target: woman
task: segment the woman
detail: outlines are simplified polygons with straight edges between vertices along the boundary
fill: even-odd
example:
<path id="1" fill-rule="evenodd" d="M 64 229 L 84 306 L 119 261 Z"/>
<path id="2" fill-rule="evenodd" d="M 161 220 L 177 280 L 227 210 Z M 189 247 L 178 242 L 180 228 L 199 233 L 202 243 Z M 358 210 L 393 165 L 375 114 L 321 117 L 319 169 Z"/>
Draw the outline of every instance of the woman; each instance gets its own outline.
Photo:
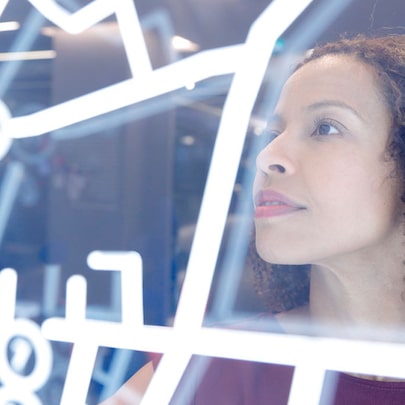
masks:
<path id="1" fill-rule="evenodd" d="M 326 334 L 335 324 L 345 337 L 352 331 L 367 328 L 395 328 L 405 324 L 405 267 L 404 262 L 405 194 L 405 35 L 370 39 L 362 37 L 340 41 L 317 48 L 295 71 L 285 84 L 269 124 L 270 141 L 257 156 L 257 172 L 254 185 L 256 248 L 261 258 L 256 269 L 260 293 L 268 297 L 269 310 L 275 314 L 282 330 L 288 330 L 290 320 L 298 316 L 307 323 L 322 327 Z M 293 370 L 289 367 L 217 359 L 212 361 L 208 371 L 203 378 L 191 403 L 196 404 L 287 404 Z M 405 382 L 367 376 L 353 376 L 335 373 L 337 384 L 331 404 L 405 404 Z M 136 375 L 127 383 L 126 388 L 138 386 Z"/>

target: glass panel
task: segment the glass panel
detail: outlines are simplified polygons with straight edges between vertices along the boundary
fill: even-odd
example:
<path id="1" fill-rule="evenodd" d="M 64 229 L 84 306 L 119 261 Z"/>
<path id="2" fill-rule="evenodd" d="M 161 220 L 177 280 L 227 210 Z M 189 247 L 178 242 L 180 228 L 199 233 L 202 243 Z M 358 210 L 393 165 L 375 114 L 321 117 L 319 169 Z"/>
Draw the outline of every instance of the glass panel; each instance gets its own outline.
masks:
<path id="1" fill-rule="evenodd" d="M 388 133 L 403 135 L 404 59 L 401 45 L 391 61 L 399 72 L 386 68 L 386 57 L 347 48 L 325 53 L 354 54 L 368 66 L 347 56 L 347 66 L 321 57 L 312 62 L 320 76 L 306 66 L 284 87 L 295 68 L 315 47 L 338 39 L 342 34 L 376 36 L 403 34 L 403 0 L 383 2 L 308 0 L 293 1 L 125 0 L 11 0 L 0 3 L 0 243 L 0 403 L 33 404 L 112 404 L 117 389 L 124 403 L 163 404 L 209 403 L 256 404 L 349 403 L 358 395 L 366 403 L 391 388 L 390 403 L 405 403 L 405 375 L 397 359 L 402 352 L 403 265 L 400 191 L 403 167 L 392 165 L 392 157 L 402 164 L 401 136 L 396 137 L 387 152 Z M 365 110 L 352 112 L 351 117 L 369 113 L 354 132 L 341 115 L 352 109 L 329 95 L 359 97 Z M 319 60 L 328 60 L 337 70 L 327 81 Z M 367 243 L 362 256 L 355 242 Z M 279 223 L 289 216 L 286 233 Z M 308 219 L 291 220 L 298 211 Z M 359 279 L 360 264 L 368 269 Z M 317 207 L 317 195 L 326 196 Z M 362 390 L 353 388 L 360 381 Z"/>

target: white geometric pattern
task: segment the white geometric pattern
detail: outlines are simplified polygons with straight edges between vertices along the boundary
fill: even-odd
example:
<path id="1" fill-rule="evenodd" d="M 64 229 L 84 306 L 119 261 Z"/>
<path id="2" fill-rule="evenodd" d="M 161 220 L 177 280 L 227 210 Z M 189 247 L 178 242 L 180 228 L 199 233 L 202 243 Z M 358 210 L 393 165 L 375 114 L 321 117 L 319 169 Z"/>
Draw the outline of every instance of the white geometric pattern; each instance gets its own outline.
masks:
<path id="1" fill-rule="evenodd" d="M 61 402 L 62 405 L 84 405 L 98 347 L 103 346 L 164 353 L 142 403 L 146 405 L 167 404 L 172 396 L 192 354 L 196 354 L 292 365 L 296 366 L 289 404 L 316 404 L 319 399 L 325 370 L 330 369 L 395 376 L 405 378 L 405 370 L 398 359 L 405 354 L 405 347 L 394 344 L 271 334 L 265 333 L 204 328 L 202 324 L 218 252 L 250 116 L 274 45 L 277 39 L 312 1 L 310 0 L 274 0 L 253 24 L 245 43 L 233 46 L 206 51 L 158 69 L 152 69 L 133 0 L 96 0 L 71 15 L 53 0 L 29 0 L 45 17 L 67 32 L 74 33 L 82 32 L 111 14 L 116 16 L 130 65 L 133 78 L 29 115 L 16 118 L 10 117 L 2 122 L 2 135 L 8 138 L 21 138 L 39 135 L 140 102 L 216 75 L 234 73 L 234 78 L 223 111 L 189 262 L 176 316 L 172 327 L 147 326 L 143 323 L 141 258 L 136 252 L 92 252 L 88 259 L 89 267 L 98 270 L 114 270 L 122 272 L 122 305 L 123 315 L 121 323 L 90 320 L 85 318 L 86 300 L 86 283 L 82 277 L 74 276 L 69 280 L 67 288 L 66 318 L 47 319 L 42 326 L 43 335 L 50 339 L 75 343 Z M 6 7 L 7 0 L 0 7 Z"/>

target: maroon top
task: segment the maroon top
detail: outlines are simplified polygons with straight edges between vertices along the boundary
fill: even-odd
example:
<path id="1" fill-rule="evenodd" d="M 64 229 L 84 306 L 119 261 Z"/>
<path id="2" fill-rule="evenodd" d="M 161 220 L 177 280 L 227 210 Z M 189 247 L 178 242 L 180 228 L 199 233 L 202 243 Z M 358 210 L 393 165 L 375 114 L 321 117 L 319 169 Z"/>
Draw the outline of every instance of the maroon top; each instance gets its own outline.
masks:
<path id="1" fill-rule="evenodd" d="M 195 357 L 187 371 L 170 405 L 283 405 L 287 404 L 293 372 L 293 367 L 227 359 Z M 320 403 L 321 405 L 405 405 L 405 382 L 388 382 L 367 380 L 335 372 L 328 372 L 325 379 L 324 389 Z M 202 379 L 197 377 L 198 371 L 204 369 Z M 331 392 L 325 388 L 329 387 L 336 390 Z"/>
<path id="2" fill-rule="evenodd" d="M 229 359 L 194 356 L 187 369 L 172 400 L 169 405 L 287 405 L 294 370 L 292 366 L 270 364 Z M 357 377 L 334 371 L 327 371 L 321 396 L 320 405 L 405 405 L 405 382 L 397 382 L 375 381 Z M 270 318 L 263 313 L 239 324 L 231 323 L 232 328 L 251 329 L 284 333 L 280 325 L 275 318 Z"/>

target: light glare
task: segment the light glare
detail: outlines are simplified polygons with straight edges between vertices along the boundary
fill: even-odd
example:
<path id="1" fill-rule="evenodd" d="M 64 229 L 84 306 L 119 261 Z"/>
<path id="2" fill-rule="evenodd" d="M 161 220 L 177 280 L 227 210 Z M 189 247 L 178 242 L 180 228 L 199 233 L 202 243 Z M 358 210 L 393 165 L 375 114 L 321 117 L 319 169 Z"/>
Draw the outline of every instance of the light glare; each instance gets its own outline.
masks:
<path id="1" fill-rule="evenodd" d="M 199 50 L 199 45 L 183 37 L 175 35 L 176 36 L 173 36 L 171 41 L 174 49 L 181 52 L 194 52 Z"/>
<path id="2" fill-rule="evenodd" d="M 0 52 L 0 62 L 14 61 L 21 60 L 37 60 L 52 59 L 56 57 L 56 52 L 53 50 L 41 50 L 37 51 L 15 52 Z"/>
<path id="3" fill-rule="evenodd" d="M 0 25 L 0 30 L 1 32 L 18 30 L 20 28 L 20 24 L 16 21 L 9 21 L 7 22 L 1 22 Z"/>

